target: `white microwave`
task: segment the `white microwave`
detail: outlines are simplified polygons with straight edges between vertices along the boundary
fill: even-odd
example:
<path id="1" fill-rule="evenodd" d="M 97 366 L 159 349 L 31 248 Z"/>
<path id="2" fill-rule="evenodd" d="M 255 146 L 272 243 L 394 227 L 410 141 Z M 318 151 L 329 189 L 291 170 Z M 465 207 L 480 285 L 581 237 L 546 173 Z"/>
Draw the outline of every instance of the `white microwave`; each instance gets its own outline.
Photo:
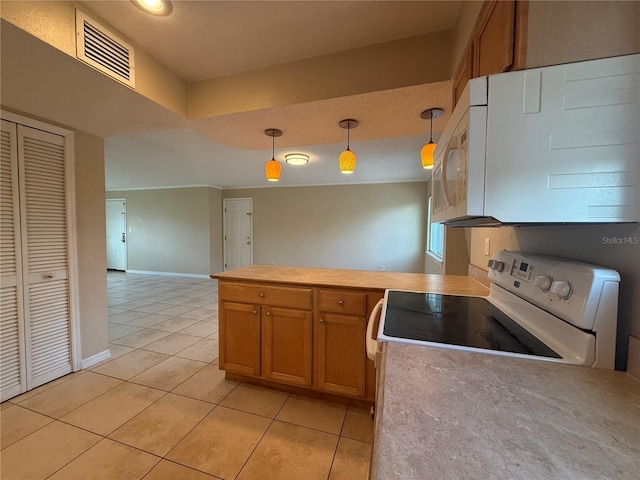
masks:
<path id="1" fill-rule="evenodd" d="M 432 174 L 432 220 L 454 226 L 486 226 L 506 224 L 587 223 L 619 223 L 640 221 L 640 55 L 629 55 L 480 77 L 469 81 L 438 143 Z"/>

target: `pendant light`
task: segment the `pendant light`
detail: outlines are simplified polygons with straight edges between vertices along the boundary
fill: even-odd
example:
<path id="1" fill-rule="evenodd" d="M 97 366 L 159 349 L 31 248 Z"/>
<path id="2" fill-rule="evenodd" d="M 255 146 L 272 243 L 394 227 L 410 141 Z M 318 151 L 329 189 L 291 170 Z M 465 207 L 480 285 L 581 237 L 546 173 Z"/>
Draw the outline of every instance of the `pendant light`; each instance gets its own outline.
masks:
<path id="1" fill-rule="evenodd" d="M 339 126 L 344 129 L 347 129 L 348 139 L 347 146 L 346 150 L 341 153 L 339 157 L 339 161 L 340 169 L 341 173 L 346 174 L 351 174 L 354 172 L 356 161 L 356 156 L 350 149 L 350 137 L 349 135 L 350 129 L 355 128 L 359 125 L 359 121 L 352 119 L 345 119 L 339 122 Z"/>
<path id="2" fill-rule="evenodd" d="M 275 182 L 279 180 L 281 170 L 281 166 L 275 159 L 275 137 L 279 137 L 282 136 L 282 130 L 271 128 L 264 131 L 265 135 L 272 137 L 272 159 L 268 161 L 265 165 L 266 179 L 269 181 Z"/>
<path id="3" fill-rule="evenodd" d="M 437 146 L 437 144 L 433 142 L 432 136 L 433 126 L 433 119 L 439 117 L 443 114 L 443 110 L 439 108 L 431 108 L 423 111 L 420 115 L 421 118 L 430 121 L 430 140 L 421 150 L 421 158 L 423 169 L 432 169 L 434 164 L 434 152 Z"/>

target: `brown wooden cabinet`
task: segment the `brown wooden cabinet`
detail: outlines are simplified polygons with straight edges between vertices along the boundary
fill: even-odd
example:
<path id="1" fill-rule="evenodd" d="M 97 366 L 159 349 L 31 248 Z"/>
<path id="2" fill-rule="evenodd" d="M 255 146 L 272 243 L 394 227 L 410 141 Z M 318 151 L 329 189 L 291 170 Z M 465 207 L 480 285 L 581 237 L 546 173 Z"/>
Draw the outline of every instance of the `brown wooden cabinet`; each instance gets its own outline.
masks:
<path id="1" fill-rule="evenodd" d="M 487 0 L 483 5 L 475 25 L 471 38 L 454 74 L 453 79 L 453 105 L 455 106 L 461 95 L 469 79 L 482 76 L 508 71 L 514 63 L 514 50 L 516 19 L 516 0 Z"/>
<path id="2" fill-rule="evenodd" d="M 494 0 L 485 3 L 481 13 L 479 27 L 473 42 L 474 63 L 473 72 L 473 77 L 483 76 L 508 71 L 513 62 L 514 56 L 515 0 Z"/>
<path id="3" fill-rule="evenodd" d="M 314 363 L 315 385 L 317 389 L 339 394 L 366 398 L 373 401 L 375 393 L 375 372 L 373 362 L 366 357 L 365 335 L 368 316 L 376 303 L 382 296 L 382 292 L 368 292 L 359 290 L 337 289 L 318 289 L 318 309 L 314 326 Z"/>
<path id="4" fill-rule="evenodd" d="M 246 375 L 260 375 L 260 354 L 261 332 L 260 307 L 256 305 L 222 301 L 220 305 L 219 330 L 220 349 L 219 356 L 219 364 L 221 369 L 231 372 Z"/>
<path id="5" fill-rule="evenodd" d="M 364 344 L 366 325 L 366 319 L 362 316 L 321 313 L 316 324 L 317 330 L 315 341 L 317 384 L 319 389 L 334 393 L 361 397 L 365 396 L 365 365 L 366 353 Z"/>
<path id="6" fill-rule="evenodd" d="M 262 376 L 268 379 L 295 385 L 306 386 L 311 386 L 312 382 L 312 314 L 308 311 L 271 307 L 262 307 L 262 366 L 261 370 Z"/>
<path id="7" fill-rule="evenodd" d="M 375 372 L 373 364 L 366 356 L 365 334 L 368 315 L 378 299 L 382 297 L 382 292 L 370 292 L 354 289 L 316 288 L 221 281 L 219 287 L 220 321 L 220 368 L 230 373 L 257 378 L 262 382 L 267 381 L 296 386 L 373 402 L 375 393 Z"/>
<path id="8" fill-rule="evenodd" d="M 220 368 L 228 372 L 264 378 L 294 385 L 311 386 L 312 378 L 312 289 L 293 287 L 230 282 L 221 282 L 219 286 L 220 320 Z"/>

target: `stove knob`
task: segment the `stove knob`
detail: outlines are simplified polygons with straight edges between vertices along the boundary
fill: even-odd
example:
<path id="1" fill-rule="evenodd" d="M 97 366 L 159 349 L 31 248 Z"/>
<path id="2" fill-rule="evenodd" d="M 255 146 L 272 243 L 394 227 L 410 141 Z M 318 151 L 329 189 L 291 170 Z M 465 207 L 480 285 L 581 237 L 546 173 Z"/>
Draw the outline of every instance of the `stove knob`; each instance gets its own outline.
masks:
<path id="1" fill-rule="evenodd" d="M 494 264 L 494 269 L 498 271 L 499 272 L 503 272 L 505 265 L 505 263 L 501 261 L 496 261 Z"/>
<path id="2" fill-rule="evenodd" d="M 569 282 L 564 280 L 558 281 L 553 281 L 550 288 L 551 292 L 558 296 L 559 299 L 566 300 L 571 296 L 572 292 L 572 287 Z"/>
<path id="3" fill-rule="evenodd" d="M 534 280 L 533 285 L 539 288 L 543 292 L 549 292 L 550 288 L 552 284 L 552 279 L 550 276 L 546 275 L 538 275 L 540 276 L 536 276 Z"/>

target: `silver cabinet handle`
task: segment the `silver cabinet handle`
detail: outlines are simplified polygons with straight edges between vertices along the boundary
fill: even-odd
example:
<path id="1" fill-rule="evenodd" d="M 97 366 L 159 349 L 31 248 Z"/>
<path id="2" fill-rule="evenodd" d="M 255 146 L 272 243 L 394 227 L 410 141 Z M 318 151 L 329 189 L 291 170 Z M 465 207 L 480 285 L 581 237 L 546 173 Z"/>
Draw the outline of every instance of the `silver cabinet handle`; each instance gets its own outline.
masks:
<path id="1" fill-rule="evenodd" d="M 257 310 L 253 310 L 253 312 L 252 312 L 254 315 L 257 314 Z"/>
<path id="2" fill-rule="evenodd" d="M 325 323 L 325 320 L 323 318 L 319 318 L 321 319 L 319 320 L 321 324 Z"/>
<path id="3" fill-rule="evenodd" d="M 53 274 L 49 274 L 45 276 L 47 277 L 46 278 L 50 279 L 54 278 L 54 275 Z"/>
<path id="4" fill-rule="evenodd" d="M 259 295 L 259 297 L 264 298 L 265 296 L 266 295 L 262 292 L 260 292 Z"/>
<path id="5" fill-rule="evenodd" d="M 342 306 L 344 305 L 344 302 L 341 300 L 339 300 L 338 303 L 341 307 Z"/>
<path id="6" fill-rule="evenodd" d="M 271 313 L 270 312 L 266 312 L 266 316 L 271 316 Z"/>

